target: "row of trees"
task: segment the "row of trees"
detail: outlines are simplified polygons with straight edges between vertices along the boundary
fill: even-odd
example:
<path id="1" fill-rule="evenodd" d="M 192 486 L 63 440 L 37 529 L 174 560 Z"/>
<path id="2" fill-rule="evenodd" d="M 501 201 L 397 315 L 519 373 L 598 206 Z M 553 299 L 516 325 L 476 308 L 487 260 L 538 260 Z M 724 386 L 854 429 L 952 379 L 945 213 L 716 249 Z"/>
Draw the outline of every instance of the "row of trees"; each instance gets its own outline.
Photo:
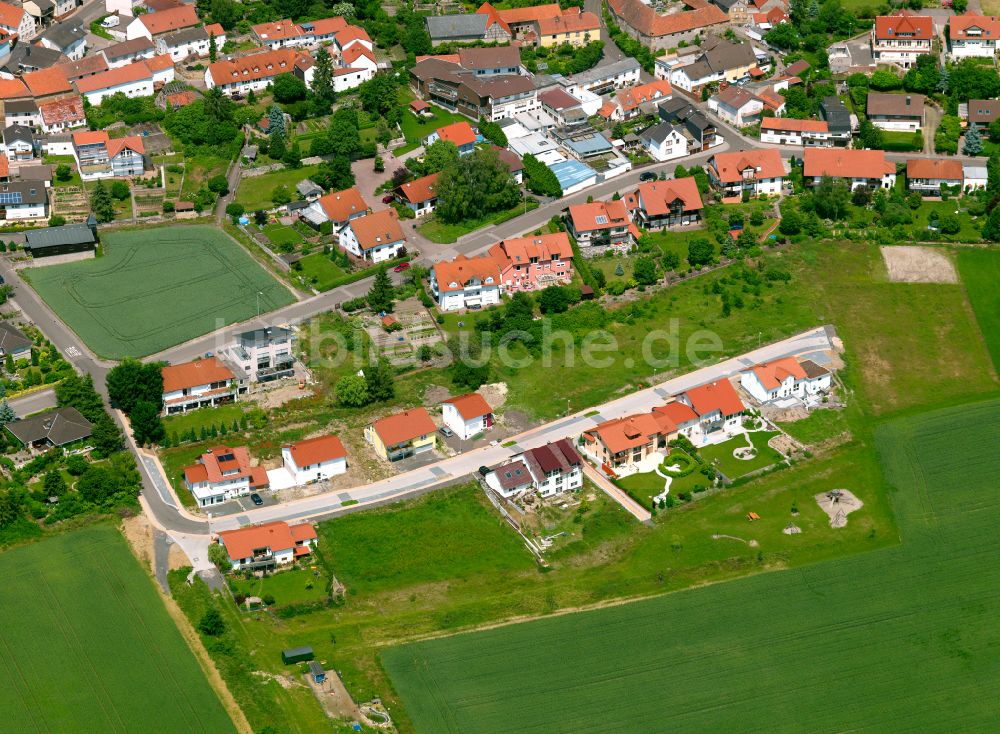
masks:
<path id="1" fill-rule="evenodd" d="M 166 435 L 160 416 L 160 409 L 163 392 L 163 381 L 160 363 L 144 363 L 128 358 L 109 370 L 106 381 L 107 389 L 112 405 L 120 409 L 129 417 L 134 439 L 138 445 L 157 444 L 162 442 Z"/>

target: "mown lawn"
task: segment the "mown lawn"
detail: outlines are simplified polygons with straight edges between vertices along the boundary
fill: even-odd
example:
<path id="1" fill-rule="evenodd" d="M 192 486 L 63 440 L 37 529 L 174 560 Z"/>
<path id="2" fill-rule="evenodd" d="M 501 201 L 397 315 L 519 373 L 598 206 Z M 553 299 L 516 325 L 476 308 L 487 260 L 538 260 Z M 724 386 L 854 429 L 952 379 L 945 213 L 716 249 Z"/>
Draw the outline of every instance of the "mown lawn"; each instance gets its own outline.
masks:
<path id="1" fill-rule="evenodd" d="M 307 255 L 298 261 L 301 267 L 301 271 L 293 271 L 293 276 L 299 275 L 304 283 L 321 291 L 328 290 L 333 287 L 337 281 L 347 275 L 346 271 L 332 261 L 329 256 L 320 252 Z"/>
<path id="2" fill-rule="evenodd" d="M 537 201 L 529 200 L 507 210 L 490 214 L 480 219 L 473 219 L 451 224 L 440 221 L 437 217 L 431 215 L 429 219 L 417 227 L 419 232 L 433 242 L 447 244 L 453 243 L 466 234 L 491 224 L 498 224 L 537 208 Z"/>
<path id="3" fill-rule="evenodd" d="M 271 197 L 274 190 L 280 186 L 286 186 L 294 202 L 299 198 L 295 188 L 299 182 L 310 177 L 318 170 L 318 166 L 304 166 L 297 169 L 286 168 L 258 176 L 244 176 L 241 181 L 235 197 L 236 202 L 242 204 L 247 211 L 266 210 L 274 207 Z"/>
<path id="4" fill-rule="evenodd" d="M 283 246 L 287 249 L 282 249 L 282 251 L 291 251 L 296 246 L 303 242 L 301 234 L 291 227 L 280 224 L 272 223 L 264 226 L 262 231 L 271 243 L 280 250 Z"/>
<path id="5" fill-rule="evenodd" d="M 960 275 L 977 320 L 982 339 L 984 339 L 996 370 L 1000 372 L 1000 250 L 977 250 L 963 249 L 958 253 L 957 260 Z"/>
<path id="6" fill-rule="evenodd" d="M 418 143 L 433 131 L 448 124 L 461 121 L 473 122 L 461 114 L 451 112 L 435 105 L 431 105 L 432 117 L 428 118 L 418 118 L 410 109 L 404 109 L 400 125 L 404 135 L 408 143 Z"/>
<path id="7" fill-rule="evenodd" d="M 231 577 L 228 582 L 233 593 L 262 598 L 267 595 L 273 596 L 275 605 L 279 607 L 292 604 L 301 604 L 320 601 L 328 597 L 330 593 L 330 579 L 317 564 L 303 568 L 289 569 L 257 578 L 248 579 L 240 577 Z"/>
<path id="8" fill-rule="evenodd" d="M 175 433 L 182 437 L 192 429 L 199 434 L 202 427 L 209 429 L 214 425 L 218 428 L 224 425 L 230 430 L 235 420 L 238 423 L 244 412 L 244 407 L 238 403 L 211 408 L 202 408 L 164 418 L 163 422 L 168 435 Z"/>
<path id="9" fill-rule="evenodd" d="M 830 409 L 819 409 L 811 411 L 808 417 L 798 421 L 781 423 L 780 427 L 793 438 L 807 445 L 816 444 L 840 435 L 849 430 L 847 420 L 843 411 Z"/>
<path id="10" fill-rule="evenodd" d="M 768 446 L 768 441 L 779 433 L 772 431 L 756 431 L 747 434 L 756 450 L 756 455 L 753 459 L 743 460 L 734 457 L 734 451 L 748 446 L 745 436 L 738 436 L 723 443 L 715 444 L 701 448 L 699 452 L 705 461 L 715 466 L 729 479 L 736 479 L 754 471 L 774 465 L 784 460 L 781 454 Z"/>

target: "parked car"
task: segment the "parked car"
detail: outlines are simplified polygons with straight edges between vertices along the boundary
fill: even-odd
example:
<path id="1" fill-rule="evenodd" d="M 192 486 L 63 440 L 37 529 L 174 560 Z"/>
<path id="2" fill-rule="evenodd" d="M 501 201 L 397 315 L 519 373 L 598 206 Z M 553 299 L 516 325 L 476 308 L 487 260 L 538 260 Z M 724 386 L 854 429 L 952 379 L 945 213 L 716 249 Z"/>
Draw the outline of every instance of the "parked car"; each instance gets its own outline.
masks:
<path id="1" fill-rule="evenodd" d="M 390 193 L 382 197 L 382 203 L 387 204 L 391 203 L 394 199 L 394 195 Z"/>
<path id="2" fill-rule="evenodd" d="M 410 268 L 410 262 L 403 262 L 394 267 L 394 272 L 401 272 L 406 270 Z"/>
<path id="3" fill-rule="evenodd" d="M 485 466 L 481 466 L 478 470 L 481 476 L 485 477 L 490 474 L 492 470 L 489 467 Z"/>
<path id="4" fill-rule="evenodd" d="M 445 438 L 449 438 L 453 436 L 453 432 L 450 428 L 442 426 L 438 430 Z"/>
<path id="5" fill-rule="evenodd" d="M 264 502 L 260 495 L 256 493 L 250 494 L 250 498 L 254 504 L 254 505 L 259 506 L 263 506 Z"/>
<path id="6" fill-rule="evenodd" d="M 657 178 L 657 174 L 651 171 L 647 171 L 640 174 L 639 179 L 642 182 L 655 181 Z"/>

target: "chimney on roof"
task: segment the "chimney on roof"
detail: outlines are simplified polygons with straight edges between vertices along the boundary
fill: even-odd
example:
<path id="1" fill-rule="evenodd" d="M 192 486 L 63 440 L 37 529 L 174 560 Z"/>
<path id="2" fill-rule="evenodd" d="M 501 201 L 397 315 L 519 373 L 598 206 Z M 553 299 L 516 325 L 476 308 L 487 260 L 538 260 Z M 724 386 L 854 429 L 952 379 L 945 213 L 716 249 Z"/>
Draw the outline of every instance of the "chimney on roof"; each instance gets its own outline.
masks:
<path id="1" fill-rule="evenodd" d="M 911 103 L 911 98 L 908 94 L 905 99 L 905 103 L 908 107 Z"/>

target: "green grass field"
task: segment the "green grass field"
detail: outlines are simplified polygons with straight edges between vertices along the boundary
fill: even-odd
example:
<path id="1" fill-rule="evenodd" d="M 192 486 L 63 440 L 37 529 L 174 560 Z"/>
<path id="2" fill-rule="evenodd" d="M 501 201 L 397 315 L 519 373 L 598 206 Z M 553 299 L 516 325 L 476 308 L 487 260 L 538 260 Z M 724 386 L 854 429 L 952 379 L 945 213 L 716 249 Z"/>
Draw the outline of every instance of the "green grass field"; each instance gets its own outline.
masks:
<path id="1" fill-rule="evenodd" d="M 294 296 L 221 230 L 205 225 L 175 226 L 113 232 L 101 235 L 107 252 L 103 258 L 29 269 L 24 274 L 42 297 L 94 352 L 103 358 L 142 357 L 257 314 L 257 292 L 262 314 L 293 302 Z"/>
<path id="2" fill-rule="evenodd" d="M 297 169 L 282 169 L 257 176 L 249 176 L 242 178 L 236 194 L 235 201 L 244 206 L 247 211 L 263 210 L 271 209 L 274 205 L 271 199 L 273 190 L 279 186 L 286 186 L 295 201 L 298 197 L 295 187 L 301 180 L 310 178 L 317 171 L 319 166 L 304 166 Z"/>
<path id="3" fill-rule="evenodd" d="M 725 443 L 712 445 L 703 448 L 698 451 L 706 461 L 714 465 L 730 479 L 735 479 L 750 473 L 779 463 L 783 458 L 781 454 L 768 446 L 768 441 L 778 433 L 762 431 L 748 434 L 757 453 L 752 459 L 746 460 L 737 459 L 734 455 L 734 449 L 748 447 L 746 438 L 742 436 L 731 439 Z"/>
<path id="4" fill-rule="evenodd" d="M 1000 250 L 967 250 L 959 251 L 957 259 L 959 271 L 995 369 L 1000 371 L 1000 285 Z"/>
<path id="5" fill-rule="evenodd" d="M 302 257 L 298 262 L 302 265 L 300 274 L 306 284 L 319 290 L 323 291 L 331 289 L 337 281 L 346 276 L 347 272 L 331 260 L 329 256 L 319 252 Z"/>
<path id="6" fill-rule="evenodd" d="M 798 569 L 670 595 L 643 602 L 393 648 L 383 654 L 384 663 L 419 732 L 692 731 L 844 732 L 987 731 L 995 727 L 1000 665 L 995 650 L 1000 640 L 994 621 L 1000 610 L 1000 564 L 993 541 L 1000 513 L 1000 402 L 993 401 L 897 420 L 878 431 L 878 446 L 891 483 L 903 538 L 901 546 Z"/>
<path id="7" fill-rule="evenodd" d="M 236 731 L 147 577 L 117 530 L 103 524 L 52 538 L 0 555 L 0 627 L 0 653 L 5 661 L 0 674 L 0 710 L 3 714 L 2 731 L 12 734 L 23 732 L 231 732 Z"/>

